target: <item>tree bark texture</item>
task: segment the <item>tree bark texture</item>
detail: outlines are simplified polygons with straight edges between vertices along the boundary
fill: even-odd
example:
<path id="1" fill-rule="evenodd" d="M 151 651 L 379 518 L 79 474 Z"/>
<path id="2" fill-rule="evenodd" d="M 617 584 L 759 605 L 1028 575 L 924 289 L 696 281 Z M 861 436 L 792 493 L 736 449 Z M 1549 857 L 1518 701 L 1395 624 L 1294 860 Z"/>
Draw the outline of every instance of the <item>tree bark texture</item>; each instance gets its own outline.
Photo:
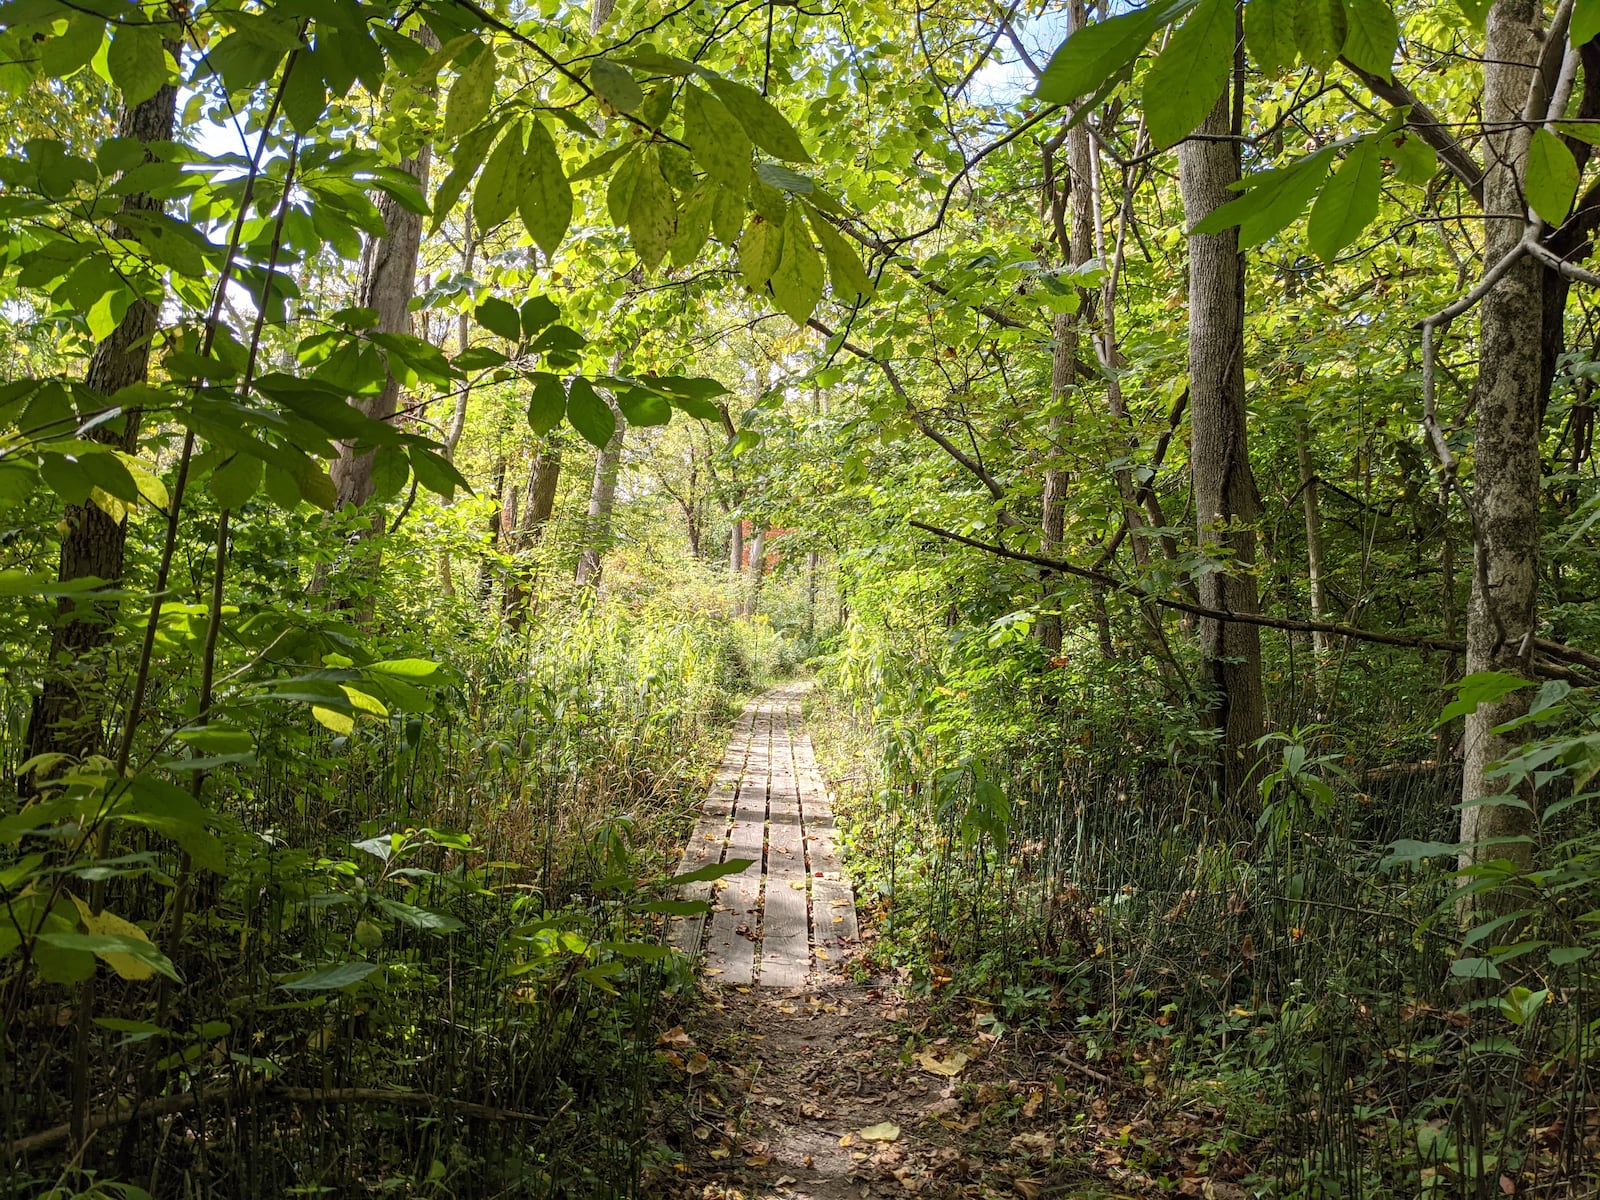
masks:
<path id="1" fill-rule="evenodd" d="M 758 612 L 760 594 L 764 576 L 766 544 L 765 532 L 758 526 L 751 543 L 748 587 L 743 604 L 743 616 L 752 617 Z"/>
<path id="2" fill-rule="evenodd" d="M 626 434 L 626 422 L 612 399 L 607 396 L 616 420 L 616 429 L 604 448 L 597 453 L 591 487 L 584 533 L 584 542 L 575 573 L 575 581 L 578 586 L 598 587 L 603 555 L 610 537 L 617 482 Z"/>
<path id="3" fill-rule="evenodd" d="M 1252 573 L 1259 502 L 1248 455 L 1243 352 L 1244 276 L 1236 229 L 1189 238 L 1189 351 L 1192 471 L 1199 548 L 1224 560 L 1224 569 L 1207 572 L 1198 582 L 1202 606 L 1251 614 L 1258 611 L 1257 585 Z M 1224 799 L 1241 798 L 1255 758 L 1254 743 L 1262 733 L 1264 704 L 1259 630 L 1249 624 L 1202 619 L 1198 625 L 1204 684 L 1210 692 L 1209 721 L 1221 734 L 1218 786 Z M 1183 142 L 1178 155 L 1185 220 L 1191 226 L 1237 195 L 1228 186 L 1240 177 L 1237 144 L 1230 141 L 1229 98 L 1224 94 L 1199 130 L 1209 138 Z"/>
<path id="4" fill-rule="evenodd" d="M 34 699 L 26 739 L 28 758 L 47 752 L 66 752 L 80 757 L 103 750 L 103 654 L 112 636 L 119 606 L 113 600 L 62 598 L 58 603 L 42 692 Z M 66 506 L 57 577 L 63 582 L 94 577 L 116 587 L 123 577 L 126 542 L 126 520 L 114 519 L 92 502 Z M 84 377 L 88 390 L 108 399 L 121 389 L 147 380 L 151 341 L 160 322 L 157 303 L 136 298 L 114 330 L 94 348 Z M 122 112 L 117 135 L 146 144 L 173 140 L 177 87 L 168 85 L 152 97 Z M 88 437 L 132 454 L 138 442 L 142 414 L 135 410 L 92 430 Z M 161 202 L 142 192 L 124 198 L 123 212 L 159 211 Z M 132 232 L 119 226 L 118 236 L 133 237 Z"/>
<path id="5" fill-rule="evenodd" d="M 1479 308 L 1480 360 L 1474 396 L 1476 414 L 1472 492 L 1475 523 L 1475 561 L 1466 632 L 1466 673 L 1497 671 L 1528 675 L 1536 617 L 1540 511 L 1540 435 L 1544 345 L 1544 269 L 1526 256 L 1486 294 Z M 1526 223 L 1522 184 L 1530 134 L 1520 123 L 1541 46 L 1541 6 L 1531 0 L 1497 0 L 1487 18 L 1484 107 L 1488 146 L 1484 182 L 1486 270 L 1496 264 L 1522 237 Z M 1517 748 L 1519 734 L 1497 735 L 1492 730 L 1526 712 L 1527 692 L 1516 692 L 1484 705 L 1466 718 L 1462 823 L 1462 865 L 1505 858 L 1523 867 L 1531 863 L 1531 846 L 1503 840 L 1522 837 L 1532 829 L 1532 812 L 1520 807 L 1479 803 L 1504 791 L 1501 784 L 1484 779 L 1485 769 Z"/>
<path id="6" fill-rule="evenodd" d="M 522 513 L 514 538 L 513 550 L 518 556 L 539 543 L 554 510 L 562 467 L 562 447 L 558 437 L 551 433 L 534 457 L 530 470 Z M 509 627 L 514 631 L 520 629 L 526 618 L 531 587 L 531 566 L 521 562 L 514 564 L 503 601 Z"/>

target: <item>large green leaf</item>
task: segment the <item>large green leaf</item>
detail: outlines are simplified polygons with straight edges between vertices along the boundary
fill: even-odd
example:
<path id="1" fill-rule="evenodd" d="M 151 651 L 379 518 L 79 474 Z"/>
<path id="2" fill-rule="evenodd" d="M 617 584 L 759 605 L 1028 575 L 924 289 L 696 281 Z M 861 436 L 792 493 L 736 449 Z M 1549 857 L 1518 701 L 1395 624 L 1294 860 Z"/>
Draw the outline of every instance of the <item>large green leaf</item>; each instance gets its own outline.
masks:
<path id="1" fill-rule="evenodd" d="M 783 227 L 757 215 L 749 223 L 738 243 L 738 265 L 745 282 L 752 290 L 760 291 L 776 269 L 781 256 L 783 235 Z"/>
<path id="2" fill-rule="evenodd" d="M 780 257 L 770 279 L 772 291 L 779 308 L 800 326 L 804 326 L 822 297 L 825 277 L 822 259 L 814 247 L 797 205 L 791 205 L 785 217 Z"/>
<path id="3" fill-rule="evenodd" d="M 604 449 L 616 432 L 616 415 L 587 379 L 580 377 L 572 379 L 568 389 L 567 419 L 585 440 L 598 449 Z"/>
<path id="4" fill-rule="evenodd" d="M 445 139 L 452 141 L 458 139 L 480 123 L 487 115 L 493 99 L 497 68 L 493 45 L 485 45 L 460 74 L 451 89 L 447 102 L 444 126 Z"/>
<path id="5" fill-rule="evenodd" d="M 554 254 L 570 226 L 573 210 L 573 196 L 553 139 L 541 120 L 530 123 L 524 165 L 525 174 L 519 199 L 519 211 L 528 233 L 547 255 Z"/>
<path id="6" fill-rule="evenodd" d="M 589 71 L 588 80 L 596 95 L 614 109 L 625 112 L 634 112 L 644 103 L 644 94 L 627 69 L 605 58 L 595 60 Z"/>
<path id="7" fill-rule="evenodd" d="M 1570 23 L 1570 41 L 1573 46 L 1580 47 L 1586 44 L 1600 34 L 1600 0 L 1575 0 Z"/>
<path id="8" fill-rule="evenodd" d="M 1219 207 L 1193 227 L 1190 233 L 1203 234 L 1215 233 L 1234 225 L 1240 226 L 1240 247 L 1249 248 L 1275 235 L 1299 216 L 1326 179 L 1335 157 L 1331 147 L 1287 167 L 1259 173 L 1244 180 L 1248 189 L 1239 198 Z"/>
<path id="9" fill-rule="evenodd" d="M 1261 72 L 1269 76 L 1276 76 L 1293 65 L 1297 56 L 1295 25 L 1296 0 L 1251 0 L 1245 7 L 1246 42 Z"/>
<path id="10" fill-rule="evenodd" d="M 108 50 L 106 64 L 112 80 L 122 91 L 125 104 L 135 105 L 153 97 L 167 81 L 169 74 L 169 58 L 159 31 L 153 25 L 129 23 L 119 25 Z"/>
<path id="11" fill-rule="evenodd" d="M 86 952 L 104 960 L 115 967 L 118 959 L 131 959 L 176 982 L 182 982 L 170 960 L 148 940 L 130 936 L 99 933 L 79 933 L 47 932 L 40 934 L 38 940 L 60 950 Z M 119 970 L 119 974 L 126 974 L 125 970 Z"/>
<path id="12" fill-rule="evenodd" d="M 527 415 L 529 425 L 535 433 L 542 436 L 559 425 L 566 412 L 567 400 L 565 391 L 558 377 L 544 372 L 537 372 L 531 378 L 533 386 L 529 396 Z"/>
<path id="13" fill-rule="evenodd" d="M 1330 262 L 1357 238 L 1376 217 L 1380 199 L 1382 165 L 1378 143 L 1370 138 L 1356 144 L 1319 195 L 1312 209 L 1308 227 L 1308 240 L 1314 252 L 1325 262 Z"/>
<path id="14" fill-rule="evenodd" d="M 1343 51 L 1347 32 L 1347 21 L 1343 0 L 1297 0 L 1295 22 L 1297 49 L 1306 64 L 1317 69 L 1328 69 Z"/>
<path id="15" fill-rule="evenodd" d="M 1394 57 L 1398 48 L 1399 32 L 1395 13 L 1386 0 L 1343 0 L 1348 26 L 1342 53 L 1354 65 L 1386 80 L 1392 80 Z"/>
<path id="16" fill-rule="evenodd" d="M 821 214 L 808 207 L 807 212 L 811 226 L 823 249 L 832 281 L 834 301 L 845 304 L 856 304 L 869 298 L 875 289 L 857 254 L 844 238 Z"/>
<path id="17" fill-rule="evenodd" d="M 1560 138 L 1546 129 L 1540 127 L 1534 133 L 1529 146 L 1524 184 L 1527 201 L 1537 215 L 1551 226 L 1559 226 L 1566 218 L 1576 197 L 1580 179 L 1580 171 L 1570 150 Z"/>
<path id="18" fill-rule="evenodd" d="M 341 989 L 360 982 L 378 970 L 380 964 L 361 960 L 328 965 L 302 973 L 294 973 L 281 979 L 278 986 L 286 990 L 303 991 L 320 991 Z"/>
<path id="19" fill-rule="evenodd" d="M 704 90 L 690 84 L 686 87 L 684 103 L 684 139 L 699 164 L 713 181 L 741 193 L 748 187 L 752 146 L 750 137 L 722 102 Z"/>
<path id="20" fill-rule="evenodd" d="M 650 146 L 642 154 L 629 202 L 627 224 L 632 245 L 647 269 L 652 271 L 665 256 L 676 226 L 676 208 L 671 188 L 661 171 L 659 152 Z"/>
<path id="21" fill-rule="evenodd" d="M 1207 117 L 1226 85 L 1232 63 L 1235 40 L 1235 9 L 1232 0 L 1203 0 L 1172 36 L 1147 74 L 1142 95 L 1150 134 L 1157 146 L 1169 146 L 1188 136 Z"/>
<path id="22" fill-rule="evenodd" d="M 756 145 L 775 157 L 790 161 L 809 162 L 810 158 L 795 130 L 776 108 L 757 92 L 746 86 L 716 75 L 708 75 L 707 83 Z"/>
<path id="23" fill-rule="evenodd" d="M 480 232 L 492 230 L 506 220 L 517 208 L 525 173 L 523 148 L 525 132 L 523 124 L 517 123 L 511 126 L 488 157 L 473 194 L 472 217 Z"/>
<path id="24" fill-rule="evenodd" d="M 1109 80 L 1136 58 L 1157 31 L 1180 18 L 1194 6 L 1197 0 L 1162 0 L 1148 7 L 1090 24 L 1068 37 L 1057 50 L 1041 75 L 1035 94 L 1039 99 L 1050 103 L 1069 104 L 1096 92 Z"/>

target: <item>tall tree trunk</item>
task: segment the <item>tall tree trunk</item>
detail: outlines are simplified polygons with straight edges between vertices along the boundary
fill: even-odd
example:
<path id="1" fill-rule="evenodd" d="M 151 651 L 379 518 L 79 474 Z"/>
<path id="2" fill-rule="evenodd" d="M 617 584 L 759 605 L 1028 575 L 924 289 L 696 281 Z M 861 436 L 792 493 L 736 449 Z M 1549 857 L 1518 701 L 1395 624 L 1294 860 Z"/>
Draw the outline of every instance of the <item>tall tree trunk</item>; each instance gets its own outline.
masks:
<path id="1" fill-rule="evenodd" d="M 448 462 L 454 464 L 456 452 L 463 434 L 471 396 L 471 386 L 463 386 L 458 395 L 444 436 L 443 453 Z M 463 219 L 462 271 L 470 277 L 473 269 L 476 245 L 474 235 L 470 203 Z M 440 550 L 438 558 L 438 576 L 441 589 L 447 597 L 455 595 L 451 554 L 447 546 Z M 470 324 L 467 313 L 463 312 L 457 317 L 456 348 L 458 354 L 464 352 L 469 346 Z M 448 507 L 452 501 L 446 499 L 443 504 Z"/>
<path id="2" fill-rule="evenodd" d="M 1207 572 L 1199 580 L 1200 603 L 1205 607 L 1244 613 L 1259 612 L 1256 583 L 1250 569 L 1255 559 L 1254 523 L 1260 507 L 1249 460 L 1243 360 L 1244 275 L 1236 228 L 1189 238 L 1189 363 L 1191 398 L 1191 458 L 1199 548 L 1225 560 L 1228 569 Z M 1224 799 L 1241 799 L 1255 759 L 1254 743 L 1262 734 L 1264 705 L 1259 632 L 1255 625 L 1203 619 L 1198 623 L 1203 679 L 1210 692 L 1209 720 L 1221 734 L 1217 784 Z M 1228 186 L 1240 178 L 1238 143 L 1232 140 L 1228 94 L 1223 95 L 1199 130 L 1207 138 L 1182 142 L 1178 155 L 1186 224 L 1193 225 L 1237 195 Z"/>
<path id="3" fill-rule="evenodd" d="M 1307 573 L 1312 616 L 1315 621 L 1324 621 L 1327 610 L 1324 570 L 1324 556 L 1320 509 L 1320 493 L 1311 455 L 1308 421 L 1302 416 L 1295 421 L 1296 455 L 1305 528 Z M 1315 663 L 1314 677 L 1320 691 L 1321 671 L 1330 649 L 1329 635 L 1319 631 L 1312 634 Z"/>
<path id="4" fill-rule="evenodd" d="M 816 607 L 818 591 L 818 580 L 819 554 L 815 549 L 807 554 L 807 579 L 806 583 L 807 597 L 806 636 L 808 641 L 815 639 L 816 629 Z"/>
<path id="5" fill-rule="evenodd" d="M 1536 621 L 1540 486 L 1541 365 L 1543 344 L 1543 267 L 1525 255 L 1485 296 L 1480 307 L 1479 371 L 1474 391 L 1476 415 L 1474 451 L 1475 567 L 1467 618 L 1466 673 L 1496 671 L 1528 676 Z M 1541 45 L 1541 6 L 1531 0 L 1497 0 L 1489 12 L 1484 60 L 1484 117 L 1488 147 L 1483 185 L 1485 216 L 1484 262 L 1486 270 L 1498 263 L 1522 238 L 1526 221 L 1522 180 L 1531 132 L 1521 123 Z M 1522 867 L 1531 864 L 1531 846 L 1514 840 L 1531 832 L 1533 814 L 1527 807 L 1481 802 L 1504 791 L 1500 784 L 1484 779 L 1485 768 L 1515 750 L 1520 735 L 1498 735 L 1493 730 L 1526 712 L 1527 693 L 1517 692 L 1484 704 L 1466 718 L 1461 866 L 1505 858 Z"/>
<path id="6" fill-rule="evenodd" d="M 362 254 L 356 305 L 377 312 L 376 333 L 410 335 L 412 324 L 409 306 L 415 292 L 423 215 L 411 211 L 385 192 L 376 198 L 384 226 L 384 234 L 367 242 Z M 330 470 L 340 509 L 366 504 L 374 494 L 373 473 L 374 451 L 343 440 Z M 367 416 L 377 420 L 392 420 L 398 408 L 401 384 L 390 372 L 381 391 L 375 396 L 351 402 Z M 424 142 L 413 158 L 403 159 L 396 166 L 418 180 L 422 194 L 427 195 L 432 145 Z M 437 39 L 424 29 L 416 39 L 432 51 L 438 48 Z"/>
<path id="7" fill-rule="evenodd" d="M 606 402 L 612 406 L 616 422 L 616 431 L 603 449 L 597 453 L 584 532 L 584 542 L 575 573 L 575 581 L 578 586 L 598 587 L 603 556 L 611 534 L 611 523 L 619 470 L 626 434 L 626 422 L 609 395 Z"/>
<path id="8" fill-rule="evenodd" d="M 492 590 L 495 554 L 498 549 L 504 524 L 504 511 L 506 500 L 507 455 L 503 452 L 497 458 L 493 479 L 490 509 L 486 525 L 488 537 L 485 553 L 481 556 L 475 591 L 480 602 L 487 600 Z"/>
<path id="9" fill-rule="evenodd" d="M 518 555 L 538 544 L 553 513 L 562 468 L 562 448 L 558 435 L 551 433 L 535 456 L 531 466 L 521 518 L 515 536 L 513 550 Z M 529 564 L 517 563 L 513 567 L 504 595 L 503 606 L 509 628 L 515 633 L 526 620 L 532 582 Z"/>
<path id="10" fill-rule="evenodd" d="M 765 531 L 758 525 L 751 544 L 748 587 L 744 600 L 742 612 L 747 617 L 753 617 L 758 611 L 759 599 L 764 575 L 765 539 Z"/>
<path id="11" fill-rule="evenodd" d="M 62 598 L 58 603 L 42 692 L 34 700 L 26 736 L 27 758 L 52 751 L 80 756 L 103 751 L 103 653 L 112 637 L 119 607 L 114 599 L 95 599 Z M 123 579 L 127 520 L 116 520 L 91 502 L 66 507 L 58 573 L 60 582 L 96 577 L 113 589 Z M 88 390 L 107 399 L 119 390 L 147 380 L 151 340 L 159 323 L 159 305 L 137 298 L 115 329 L 94 348 L 84 378 Z M 177 89 L 169 84 L 148 99 L 122 112 L 117 135 L 146 144 L 173 140 Z M 137 446 L 142 413 L 134 410 L 91 431 L 89 437 L 131 454 Z M 159 211 L 163 204 L 147 194 L 135 193 L 123 199 L 123 213 Z M 120 236 L 137 237 L 132 231 L 119 228 Z"/>
<path id="12" fill-rule="evenodd" d="M 728 566 L 730 580 L 738 581 L 743 572 L 745 554 L 743 526 L 743 519 L 735 519 L 731 522 L 730 531 L 729 556 Z"/>

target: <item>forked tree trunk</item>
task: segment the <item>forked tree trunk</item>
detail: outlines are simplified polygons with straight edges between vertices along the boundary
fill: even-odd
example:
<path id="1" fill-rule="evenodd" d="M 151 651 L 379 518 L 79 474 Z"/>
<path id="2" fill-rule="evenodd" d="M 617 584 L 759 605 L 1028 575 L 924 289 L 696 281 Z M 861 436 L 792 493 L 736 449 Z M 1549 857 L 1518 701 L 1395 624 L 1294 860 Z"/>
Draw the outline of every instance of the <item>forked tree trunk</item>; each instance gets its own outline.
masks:
<path id="1" fill-rule="evenodd" d="M 103 751 L 104 673 L 102 655 L 112 637 L 119 609 L 116 600 L 62 598 L 58 604 L 42 692 L 35 698 L 26 735 L 27 758 L 56 751 L 81 756 Z M 94 577 L 114 588 L 123 577 L 126 542 L 126 520 L 115 520 L 92 502 L 66 507 L 57 578 L 63 582 Z M 121 389 L 147 380 L 151 340 L 159 323 L 158 305 L 140 298 L 132 304 L 115 329 L 94 348 L 84 379 L 89 391 L 107 399 Z M 177 88 L 166 85 L 150 98 L 123 112 L 117 135 L 146 144 L 173 140 Z M 92 430 L 88 436 L 129 454 L 136 450 L 142 414 L 136 410 Z M 123 212 L 159 211 L 161 202 L 142 192 L 124 198 Z"/>
<path id="2" fill-rule="evenodd" d="M 609 542 L 618 476 L 626 433 L 626 422 L 610 396 L 605 399 L 612 406 L 617 428 L 604 448 L 597 453 L 584 531 L 584 543 L 574 576 L 577 586 L 595 587 L 599 583 L 603 555 Z"/>
<path id="3" fill-rule="evenodd" d="M 1540 485 L 1541 364 L 1543 340 L 1543 267 L 1526 255 L 1487 293 L 1480 307 L 1480 363 L 1474 394 L 1476 414 L 1473 479 L 1476 555 L 1466 633 L 1466 673 L 1496 671 L 1528 676 L 1536 621 Z M 1531 133 L 1521 122 L 1541 44 L 1541 6 L 1531 0 L 1497 0 L 1488 14 L 1484 69 L 1484 117 L 1488 146 L 1483 184 L 1485 216 L 1484 268 L 1498 263 L 1522 237 L 1526 222 L 1522 182 Z M 1515 749 L 1520 736 L 1495 734 L 1495 728 L 1525 713 L 1529 698 L 1524 690 L 1484 704 L 1466 718 L 1461 866 L 1503 858 L 1523 867 L 1531 864 L 1531 846 L 1522 839 L 1532 830 L 1533 813 L 1522 805 L 1482 803 L 1503 792 L 1502 784 L 1484 779 L 1486 768 Z"/>
<path id="4" fill-rule="evenodd" d="M 1249 461 L 1243 361 L 1244 276 L 1236 228 L 1218 234 L 1193 235 L 1189 240 L 1189 354 L 1193 487 L 1197 513 L 1197 540 L 1202 551 L 1225 559 L 1228 569 L 1207 572 L 1199 580 L 1200 604 L 1208 608 L 1245 613 L 1259 612 L 1256 583 L 1250 569 L 1255 559 L 1255 529 L 1259 503 Z M 1257 626 L 1202 618 L 1198 624 L 1204 682 L 1210 693 L 1209 721 L 1221 733 L 1217 779 L 1224 800 L 1242 799 L 1255 759 L 1254 743 L 1262 734 L 1264 705 L 1259 634 Z M 1225 92 L 1199 130 L 1207 137 L 1181 143 L 1178 157 L 1186 223 L 1191 226 L 1237 195 L 1230 187 L 1240 176 L 1237 142 L 1231 142 L 1228 97 Z"/>

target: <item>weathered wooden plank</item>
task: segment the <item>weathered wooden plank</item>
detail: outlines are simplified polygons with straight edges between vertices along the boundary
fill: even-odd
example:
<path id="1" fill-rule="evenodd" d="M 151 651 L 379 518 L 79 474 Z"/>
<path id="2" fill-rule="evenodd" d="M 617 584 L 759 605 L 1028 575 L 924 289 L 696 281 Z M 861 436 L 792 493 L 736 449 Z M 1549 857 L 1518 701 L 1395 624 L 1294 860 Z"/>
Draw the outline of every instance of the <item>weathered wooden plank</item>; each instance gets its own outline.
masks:
<path id="1" fill-rule="evenodd" d="M 805 841 L 795 776 L 792 741 L 792 713 L 787 705 L 774 722 L 768 816 L 767 874 L 759 982 L 764 986 L 791 988 L 803 985 L 810 971 L 810 938 Z"/>
<path id="2" fill-rule="evenodd" d="M 726 984 L 749 984 L 754 982 L 764 864 L 764 841 L 767 798 L 767 777 L 770 769 L 771 707 L 761 703 L 756 709 L 744 773 L 740 781 L 724 860 L 751 859 L 753 865 L 736 875 L 728 876 L 720 883 L 711 917 L 705 970 Z"/>

